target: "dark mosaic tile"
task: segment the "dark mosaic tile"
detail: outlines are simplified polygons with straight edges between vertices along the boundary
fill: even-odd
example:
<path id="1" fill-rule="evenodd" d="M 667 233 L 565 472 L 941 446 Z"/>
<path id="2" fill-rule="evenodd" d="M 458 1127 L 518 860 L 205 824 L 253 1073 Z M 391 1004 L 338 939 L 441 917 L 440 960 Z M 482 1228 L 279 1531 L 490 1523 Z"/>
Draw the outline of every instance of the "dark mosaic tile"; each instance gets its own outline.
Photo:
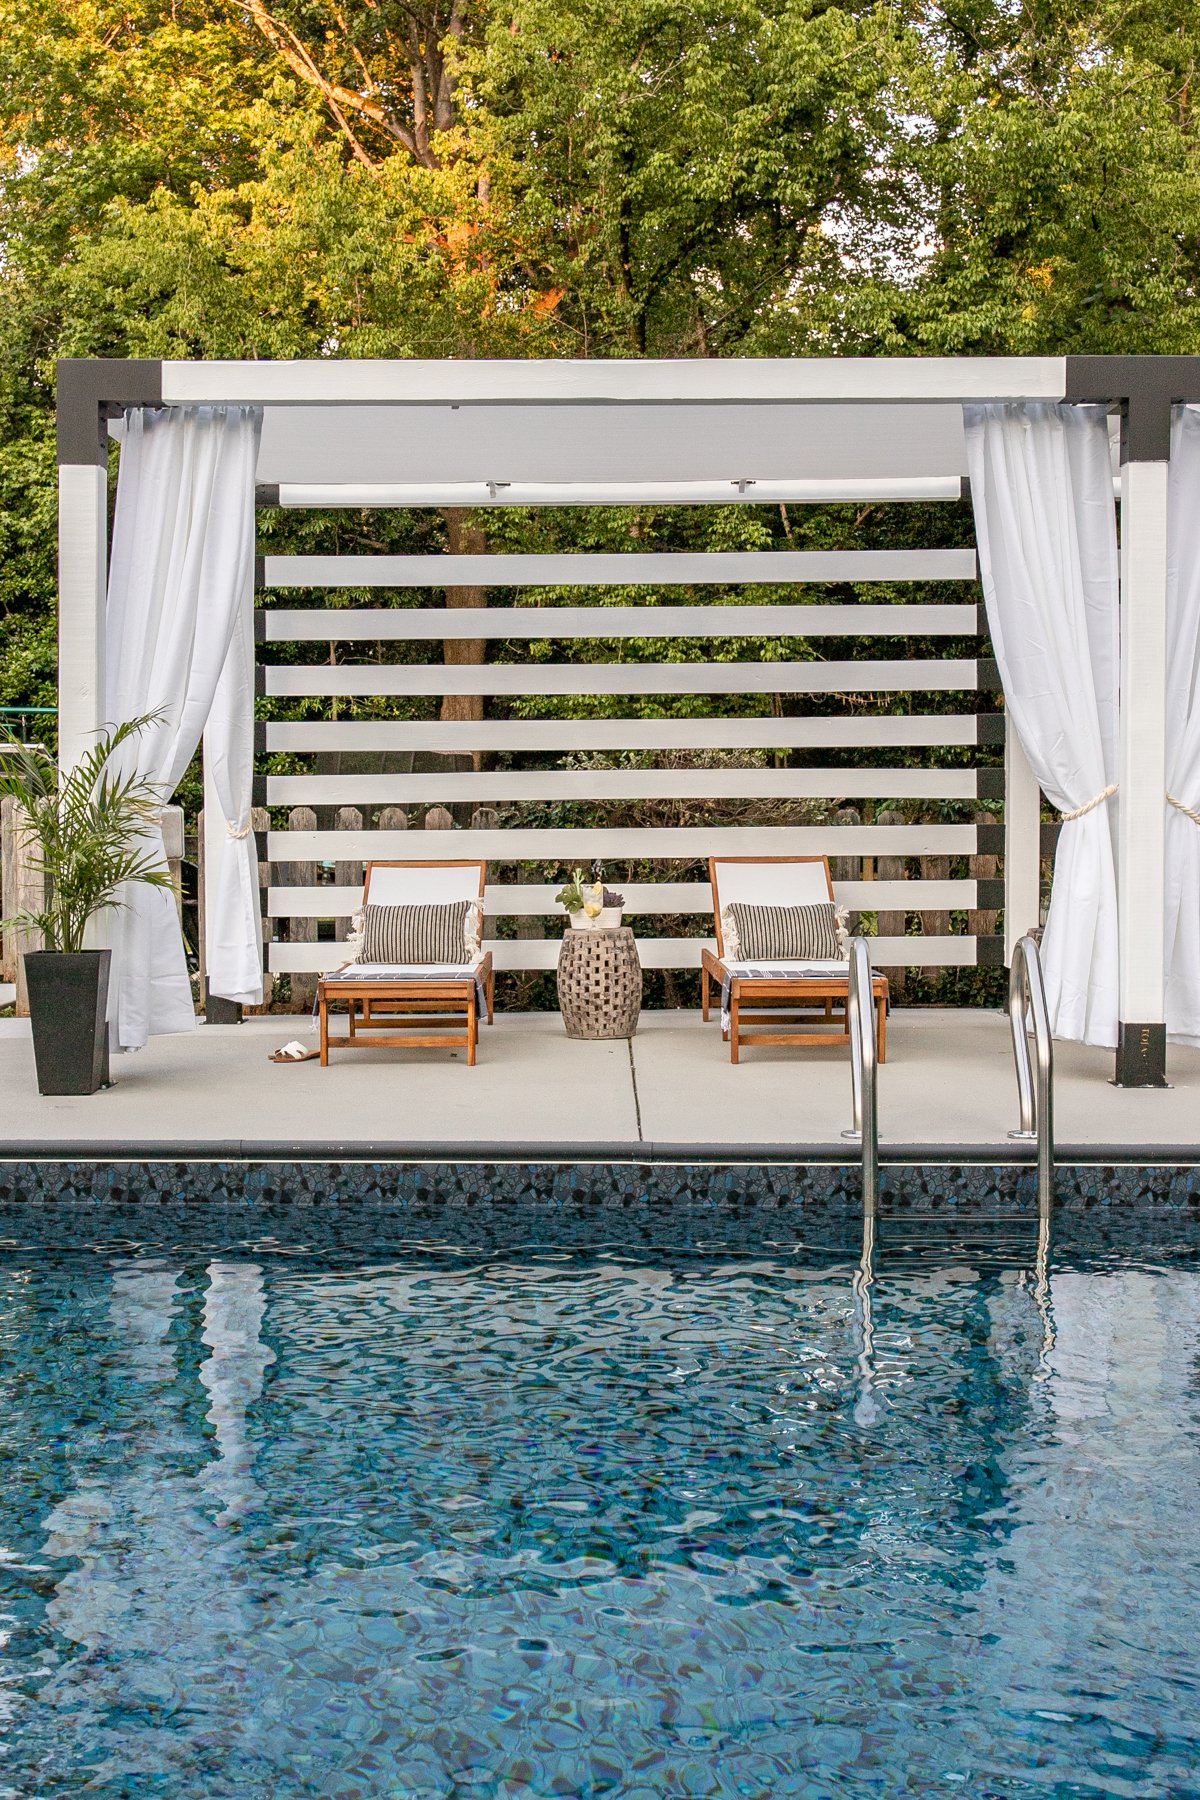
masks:
<path id="1" fill-rule="evenodd" d="M 861 1216 L 859 1175 L 853 1165 L 769 1165 L 446 1163 L 36 1163 L 0 1163 L 0 1213 L 15 1206 L 60 1212 L 64 1209 L 190 1211 L 215 1206 L 255 1213 L 276 1208 L 378 1210 L 413 1218 L 537 1212 L 560 1224 L 569 1219 L 640 1230 L 686 1214 L 700 1218 L 788 1219 L 797 1211 Z M 882 1170 L 881 1217 L 977 1218 L 1036 1216 L 1036 1177 L 1028 1166 L 926 1165 Z M 1163 1213 L 1200 1218 L 1200 1168 L 1069 1166 L 1056 1171 L 1057 1212 Z"/>

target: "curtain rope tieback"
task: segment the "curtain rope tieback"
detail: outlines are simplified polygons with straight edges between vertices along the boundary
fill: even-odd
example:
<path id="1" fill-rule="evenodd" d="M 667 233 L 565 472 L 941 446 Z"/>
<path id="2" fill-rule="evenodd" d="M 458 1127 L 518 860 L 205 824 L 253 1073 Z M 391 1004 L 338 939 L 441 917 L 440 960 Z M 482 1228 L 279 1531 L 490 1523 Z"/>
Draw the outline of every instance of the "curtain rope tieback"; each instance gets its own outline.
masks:
<path id="1" fill-rule="evenodd" d="M 233 840 L 244 840 L 253 832 L 253 821 L 248 823 L 240 829 L 236 827 L 232 821 L 225 820 L 227 835 Z"/>
<path id="2" fill-rule="evenodd" d="M 1168 791 L 1165 796 L 1168 803 L 1198 826 L 1200 826 L 1200 811 L 1194 810 Z"/>
<path id="3" fill-rule="evenodd" d="M 1078 808 L 1060 813 L 1060 819 L 1062 823 L 1072 822 L 1082 817 L 1101 805 L 1118 792 L 1118 784 L 1111 784 Z"/>

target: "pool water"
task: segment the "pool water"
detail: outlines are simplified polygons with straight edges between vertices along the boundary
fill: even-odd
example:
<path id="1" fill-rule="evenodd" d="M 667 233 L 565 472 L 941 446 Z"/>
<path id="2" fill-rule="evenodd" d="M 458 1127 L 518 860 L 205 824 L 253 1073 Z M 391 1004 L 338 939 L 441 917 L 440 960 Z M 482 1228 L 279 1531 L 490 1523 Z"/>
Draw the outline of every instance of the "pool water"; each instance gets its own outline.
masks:
<path id="1" fill-rule="evenodd" d="M 1200 1796 L 1200 1258 L 1054 1249 L 1039 1274 L 1032 1244 L 887 1245 L 866 1280 L 854 1253 L 810 1249 L 596 1252 L 393 1244 L 354 1255 L 309 1244 L 117 1245 L 65 1252 L 10 1249 L 0 1261 L 0 1739 L 0 1795 L 279 1800 L 300 1796 L 1025 1796 Z"/>

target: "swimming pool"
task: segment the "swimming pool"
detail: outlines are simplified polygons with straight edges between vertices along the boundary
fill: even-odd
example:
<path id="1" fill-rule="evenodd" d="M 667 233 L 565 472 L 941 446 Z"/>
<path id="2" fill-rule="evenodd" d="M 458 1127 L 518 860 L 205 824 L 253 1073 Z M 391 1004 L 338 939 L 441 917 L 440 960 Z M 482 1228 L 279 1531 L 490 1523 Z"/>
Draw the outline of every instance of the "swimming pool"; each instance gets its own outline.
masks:
<path id="1" fill-rule="evenodd" d="M 137 1241 L 108 1226 L 106 1243 L 54 1251 L 21 1242 L 0 1258 L 0 1432 L 6 1451 L 0 1574 L 0 1794 L 293 1800 L 296 1796 L 1188 1796 L 1200 1794 L 1200 1384 L 1200 1263 L 1193 1240 L 1154 1253 L 1072 1241 L 1038 1278 L 1032 1234 L 983 1232 L 950 1248 L 884 1235 L 869 1284 L 848 1247 L 567 1248 L 321 1239 L 315 1218 L 301 1239 Z"/>

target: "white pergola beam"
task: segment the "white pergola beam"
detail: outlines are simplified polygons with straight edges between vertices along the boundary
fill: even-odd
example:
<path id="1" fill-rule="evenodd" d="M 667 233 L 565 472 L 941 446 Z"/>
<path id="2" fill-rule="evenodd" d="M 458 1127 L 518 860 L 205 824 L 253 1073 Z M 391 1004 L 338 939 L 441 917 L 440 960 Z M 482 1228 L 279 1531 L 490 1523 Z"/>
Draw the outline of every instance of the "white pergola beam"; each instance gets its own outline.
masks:
<path id="1" fill-rule="evenodd" d="M 891 358 L 621 359 L 437 360 L 300 359 L 285 361 L 165 361 L 160 365 L 163 403 L 368 404 L 687 404 L 822 402 L 1060 400 L 1067 390 L 1065 357 L 907 357 Z"/>

